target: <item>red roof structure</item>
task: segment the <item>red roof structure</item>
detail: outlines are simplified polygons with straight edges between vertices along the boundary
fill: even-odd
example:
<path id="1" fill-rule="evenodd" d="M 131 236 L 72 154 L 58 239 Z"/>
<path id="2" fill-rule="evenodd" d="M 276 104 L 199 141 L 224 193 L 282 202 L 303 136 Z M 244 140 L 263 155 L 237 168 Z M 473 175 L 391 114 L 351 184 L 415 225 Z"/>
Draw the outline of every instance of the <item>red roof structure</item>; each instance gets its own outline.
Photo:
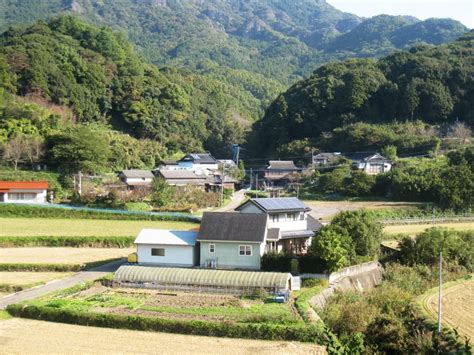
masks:
<path id="1" fill-rule="evenodd" d="M 47 190 L 49 186 L 48 182 L 46 181 L 0 181 L 0 192 L 7 192 L 10 190 Z"/>

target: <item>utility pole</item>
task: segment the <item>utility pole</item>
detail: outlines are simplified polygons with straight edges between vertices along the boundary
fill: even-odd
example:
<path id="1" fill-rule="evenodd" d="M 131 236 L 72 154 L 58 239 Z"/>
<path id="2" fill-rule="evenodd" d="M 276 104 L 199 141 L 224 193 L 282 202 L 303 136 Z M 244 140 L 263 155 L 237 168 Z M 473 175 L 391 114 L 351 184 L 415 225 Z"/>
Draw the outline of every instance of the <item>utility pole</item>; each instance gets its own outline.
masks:
<path id="1" fill-rule="evenodd" d="M 254 169 L 250 168 L 250 190 L 252 190 L 252 186 L 253 182 L 252 179 L 253 181 L 253 170 Z"/>
<path id="2" fill-rule="evenodd" d="M 442 251 L 440 251 L 439 258 L 439 283 L 438 302 L 438 335 L 442 334 L 441 333 L 442 328 L 441 324 L 442 318 Z"/>
<path id="3" fill-rule="evenodd" d="M 224 185 L 225 175 L 224 164 L 222 164 L 221 184 L 220 204 L 221 208 L 223 206 L 224 200 Z"/>
<path id="4" fill-rule="evenodd" d="M 78 191 L 80 197 L 82 194 L 82 173 L 83 172 L 79 171 L 78 176 L 79 181 L 78 186 Z"/>

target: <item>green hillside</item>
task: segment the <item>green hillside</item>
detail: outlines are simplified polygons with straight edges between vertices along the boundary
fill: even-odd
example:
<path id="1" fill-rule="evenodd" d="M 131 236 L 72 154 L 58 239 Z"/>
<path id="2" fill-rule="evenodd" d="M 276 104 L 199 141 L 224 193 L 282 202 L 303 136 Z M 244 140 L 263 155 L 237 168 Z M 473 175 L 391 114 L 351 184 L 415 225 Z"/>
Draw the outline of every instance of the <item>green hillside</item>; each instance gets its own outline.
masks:
<path id="1" fill-rule="evenodd" d="M 379 61 L 368 59 L 354 59 L 339 63 L 333 63 L 320 67 L 308 79 L 300 81 L 276 99 L 268 109 L 263 119 L 255 124 L 252 140 L 261 155 L 263 146 L 267 152 L 275 152 L 283 146 L 294 145 L 323 146 L 334 136 L 341 138 L 340 129 L 350 129 L 350 125 L 359 125 L 363 122 L 374 124 L 388 124 L 398 121 L 413 121 L 417 118 L 426 124 L 437 125 L 447 124 L 457 121 L 463 122 L 472 127 L 474 123 L 474 111 L 472 105 L 474 94 L 474 32 L 470 32 L 451 44 L 436 46 L 421 46 L 408 51 L 391 55 Z M 333 139 L 328 149 L 348 149 L 347 139 Z M 366 134 L 373 141 L 378 141 L 381 131 L 372 128 L 371 135 Z M 350 133 L 361 135 L 361 129 L 368 133 L 370 128 L 361 128 Z M 421 139 L 418 128 L 414 127 L 412 132 Z M 393 128 L 393 133 L 398 135 L 399 128 Z"/>

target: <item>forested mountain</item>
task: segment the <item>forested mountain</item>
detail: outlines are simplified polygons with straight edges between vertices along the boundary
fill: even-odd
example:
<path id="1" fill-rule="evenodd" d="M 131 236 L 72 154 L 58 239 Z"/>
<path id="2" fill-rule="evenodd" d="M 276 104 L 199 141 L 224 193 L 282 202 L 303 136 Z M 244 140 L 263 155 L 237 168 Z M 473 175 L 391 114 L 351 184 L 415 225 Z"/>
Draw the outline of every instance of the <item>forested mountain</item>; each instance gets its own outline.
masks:
<path id="1" fill-rule="evenodd" d="M 155 66 L 143 61 L 134 51 L 131 44 L 122 36 L 116 34 L 107 28 L 98 28 L 84 23 L 73 17 L 62 17 L 46 22 L 39 22 L 29 27 L 11 29 L 0 36 L 0 88 L 10 95 L 17 94 L 31 101 L 61 106 L 72 110 L 72 118 L 76 123 L 109 126 L 140 139 L 152 139 L 162 146 L 161 154 L 171 154 L 180 150 L 187 151 L 207 149 L 220 153 L 233 143 L 242 141 L 244 131 L 238 121 L 242 111 L 251 113 L 252 99 L 233 89 L 233 82 L 200 76 L 185 70 L 175 69 L 160 70 Z M 17 115 L 9 107 L 18 100 L 7 99 L 4 110 L 0 110 L 0 135 L 6 140 L 19 133 L 37 133 L 44 136 L 39 126 L 48 125 L 48 121 L 39 123 Z M 256 78 L 244 76 L 240 79 L 252 91 Z M 219 71 L 212 73 L 218 79 Z"/>
<path id="2" fill-rule="evenodd" d="M 474 127 L 474 30 L 450 44 L 435 46 L 422 46 L 388 56 L 378 61 L 371 59 L 354 59 L 343 62 L 327 64 L 317 69 L 308 79 L 300 81 L 276 99 L 268 109 L 262 120 L 255 124 L 252 141 L 258 154 L 274 152 L 286 146 L 300 147 L 305 145 L 315 147 L 325 146 L 331 150 L 346 149 L 347 137 L 364 136 L 366 140 L 378 143 L 382 130 L 368 126 L 361 126 L 361 122 L 376 124 L 389 124 L 399 121 L 413 121 L 417 118 L 426 124 L 440 125 L 457 121 L 464 122 L 469 126 Z M 395 128 L 391 134 L 403 133 L 403 129 Z M 419 128 L 413 128 L 419 132 L 414 135 L 421 139 Z M 341 139 L 330 139 L 335 136 Z M 327 146 L 329 140 L 332 144 Z"/>
<path id="3" fill-rule="evenodd" d="M 240 77 L 258 74 L 256 82 L 263 82 L 264 78 L 277 80 L 287 86 L 308 75 L 320 65 L 335 59 L 344 59 L 356 56 L 368 57 L 383 56 L 395 50 L 419 43 L 437 44 L 453 40 L 468 30 L 457 21 L 435 19 L 422 22 L 414 18 L 387 16 L 365 19 L 337 10 L 324 0 L 298 0 L 294 1 L 276 0 L 157 0 L 1 0 L 0 5 L 0 30 L 6 30 L 8 26 L 31 22 L 36 19 L 44 19 L 65 12 L 80 17 L 96 25 L 107 25 L 120 32 L 125 33 L 141 54 L 158 66 L 184 66 L 201 73 L 229 81 L 241 81 Z M 270 94 L 266 87 L 257 87 L 258 93 L 248 90 L 255 100 L 262 101 Z M 239 89 L 247 90 L 247 84 L 238 82 Z M 258 94 L 263 91 L 263 98 Z"/>

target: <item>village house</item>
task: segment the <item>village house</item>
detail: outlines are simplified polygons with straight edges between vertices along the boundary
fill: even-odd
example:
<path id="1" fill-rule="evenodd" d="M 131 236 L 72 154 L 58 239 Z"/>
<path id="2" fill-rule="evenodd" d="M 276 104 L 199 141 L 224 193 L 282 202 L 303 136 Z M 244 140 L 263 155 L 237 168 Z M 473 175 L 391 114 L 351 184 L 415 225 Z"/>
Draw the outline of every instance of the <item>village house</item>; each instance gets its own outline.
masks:
<path id="1" fill-rule="evenodd" d="M 337 152 L 333 153 L 320 153 L 312 157 L 312 163 L 314 167 L 322 167 L 324 166 L 337 164 L 338 160 L 340 160 L 342 156 L 340 152 Z"/>
<path id="2" fill-rule="evenodd" d="M 289 197 L 285 198 L 256 198 L 248 200 L 235 209 L 242 213 L 263 214 L 267 216 L 268 222 L 267 228 L 268 232 L 266 240 L 266 252 L 270 251 L 279 252 L 284 251 L 293 254 L 305 254 L 311 244 L 312 238 L 316 232 L 322 228 L 322 224 L 308 213 L 311 209 L 303 204 L 300 200 L 294 197 Z"/>
<path id="3" fill-rule="evenodd" d="M 177 162 L 179 170 L 190 170 L 194 172 L 199 175 L 210 175 L 215 171 L 219 169 L 219 164 L 218 160 L 213 157 L 210 153 L 194 153 L 188 154 Z"/>
<path id="4" fill-rule="evenodd" d="M 364 172 L 370 175 L 375 175 L 388 172 L 392 169 L 392 161 L 375 152 L 357 152 L 355 153 L 345 155 L 346 158 L 352 161 L 352 166 L 353 168 Z"/>
<path id="5" fill-rule="evenodd" d="M 198 264 L 198 250 L 196 246 L 197 231 L 180 231 L 170 230 L 148 229 L 142 229 L 134 242 L 137 247 L 138 264 L 143 265 L 170 266 L 187 267 L 192 267 Z"/>
<path id="6" fill-rule="evenodd" d="M 131 169 L 133 170 L 124 170 L 120 172 L 118 176 L 121 181 L 127 185 L 128 189 L 133 189 L 143 187 L 148 187 L 152 184 L 154 177 L 153 173 L 151 171 L 145 170 Z"/>
<path id="7" fill-rule="evenodd" d="M 261 258 L 265 251 L 266 238 L 267 232 L 267 219 L 265 215 L 259 214 L 247 214 L 232 212 L 205 212 L 203 216 L 199 232 L 197 239 L 200 244 L 200 267 L 215 268 L 242 269 L 260 269 L 260 264 Z"/>
<path id="8" fill-rule="evenodd" d="M 47 181 L 0 181 L 0 202 L 9 203 L 24 203 L 43 204 L 47 202 L 47 191 L 49 186 Z"/>
<path id="9" fill-rule="evenodd" d="M 207 177 L 203 175 L 198 175 L 194 172 L 190 170 L 163 170 L 156 170 L 157 177 L 164 179 L 166 183 L 172 186 L 178 186 L 182 187 L 191 186 L 198 186 L 204 190 L 207 182 Z"/>
<path id="10" fill-rule="evenodd" d="M 265 184 L 268 190 L 276 188 L 282 188 L 286 187 L 293 181 L 297 178 L 298 174 L 302 169 L 296 167 L 293 161 L 279 161 L 269 161 L 269 165 L 264 169 L 264 174 Z"/>

